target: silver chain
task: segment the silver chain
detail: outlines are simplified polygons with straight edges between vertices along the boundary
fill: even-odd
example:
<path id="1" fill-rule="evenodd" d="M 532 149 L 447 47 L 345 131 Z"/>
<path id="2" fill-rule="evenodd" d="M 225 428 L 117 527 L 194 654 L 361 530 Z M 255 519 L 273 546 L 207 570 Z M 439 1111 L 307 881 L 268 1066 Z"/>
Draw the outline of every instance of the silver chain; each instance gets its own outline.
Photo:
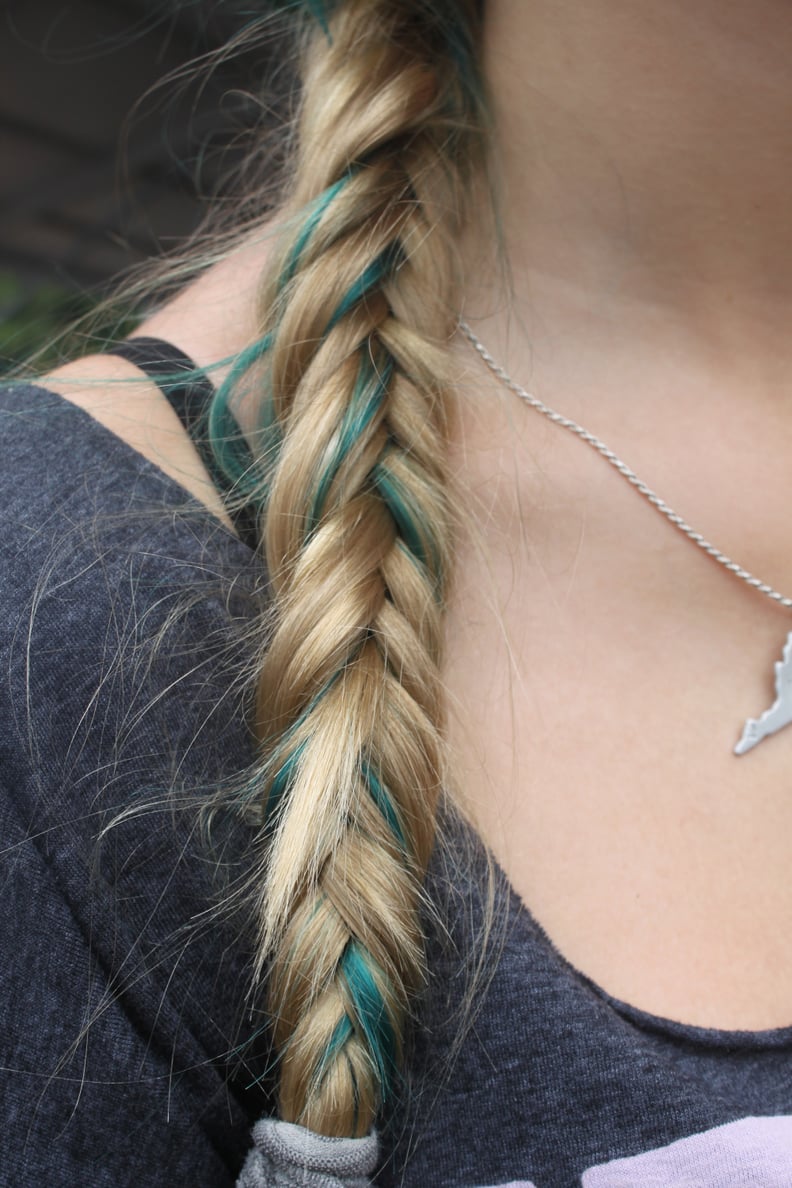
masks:
<path id="1" fill-rule="evenodd" d="M 553 410 L 537 397 L 520 386 L 496 361 L 466 322 L 460 318 L 459 328 L 489 368 L 515 395 L 555 424 L 573 433 L 601 455 L 620 474 L 658 511 L 696 545 L 725 569 L 784 608 L 792 609 L 792 598 L 786 596 L 745 569 L 717 548 L 696 531 L 658 495 L 637 476 L 633 470 L 610 449 L 602 440 L 573 420 Z"/>

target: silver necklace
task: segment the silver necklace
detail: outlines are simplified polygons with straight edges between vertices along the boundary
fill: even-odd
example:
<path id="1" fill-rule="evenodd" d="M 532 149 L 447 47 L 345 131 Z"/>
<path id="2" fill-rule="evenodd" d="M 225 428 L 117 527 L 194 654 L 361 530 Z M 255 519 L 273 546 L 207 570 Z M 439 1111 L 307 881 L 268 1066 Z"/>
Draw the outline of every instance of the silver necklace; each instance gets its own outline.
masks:
<path id="1" fill-rule="evenodd" d="M 598 453 L 642 495 L 650 504 L 705 553 L 730 573 L 786 609 L 792 609 L 792 600 L 738 564 L 699 534 L 658 495 L 621 459 L 598 437 L 573 420 L 560 414 L 523 388 L 499 365 L 467 323 L 460 318 L 459 328 L 488 367 L 508 389 L 555 424 L 573 433 Z M 787 636 L 781 659 L 774 664 L 776 701 L 757 719 L 748 719 L 733 752 L 738 755 L 745 754 L 765 738 L 792 722 L 792 630 Z"/>

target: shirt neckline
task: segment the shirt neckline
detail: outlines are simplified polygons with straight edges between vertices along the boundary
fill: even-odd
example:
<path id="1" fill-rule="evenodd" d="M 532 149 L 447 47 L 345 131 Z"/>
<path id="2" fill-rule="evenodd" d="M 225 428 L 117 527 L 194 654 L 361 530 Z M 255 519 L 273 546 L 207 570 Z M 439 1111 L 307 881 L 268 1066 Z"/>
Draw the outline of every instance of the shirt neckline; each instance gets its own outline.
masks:
<path id="1" fill-rule="evenodd" d="M 218 531 L 244 553 L 248 561 L 256 555 L 256 550 L 230 529 L 220 517 L 206 504 L 149 458 L 131 445 L 80 405 L 74 403 L 58 392 L 46 386 L 45 382 L 34 380 L 22 380 L 8 385 L 9 389 L 25 387 L 39 392 L 53 398 L 58 406 L 69 410 L 76 420 L 89 427 L 94 434 L 110 443 L 133 463 L 138 473 L 148 473 L 173 493 L 178 493 L 186 509 L 203 515 L 214 530 Z"/>
<path id="2" fill-rule="evenodd" d="M 563 975 L 603 1002 L 617 1015 L 642 1030 L 704 1048 L 757 1051 L 792 1046 L 792 1023 L 765 1029 L 734 1029 L 702 1026 L 654 1014 L 616 997 L 568 960 L 531 910 L 518 894 L 503 868 L 493 857 L 492 862 L 497 878 L 501 881 L 510 901 L 510 912 L 523 935 L 531 934 L 539 940 Z"/>

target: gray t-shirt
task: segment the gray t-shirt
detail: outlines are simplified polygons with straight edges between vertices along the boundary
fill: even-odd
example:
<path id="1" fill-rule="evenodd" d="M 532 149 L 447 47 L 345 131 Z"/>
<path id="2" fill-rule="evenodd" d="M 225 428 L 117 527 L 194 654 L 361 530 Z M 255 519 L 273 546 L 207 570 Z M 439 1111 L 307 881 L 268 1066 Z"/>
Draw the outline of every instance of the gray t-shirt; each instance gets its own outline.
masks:
<path id="1" fill-rule="evenodd" d="M 196 794 L 243 770 L 252 758 L 240 672 L 249 652 L 245 631 L 264 606 L 267 591 L 252 552 L 167 476 L 78 408 L 42 388 L 20 385 L 0 390 L 3 475 L 0 508 L 0 886 L 4 895 L 0 915 L 0 1184 L 232 1188 L 246 1155 L 253 1123 L 273 1110 L 264 1015 L 245 1002 L 251 950 L 237 919 L 215 922 L 205 911 L 218 886 L 191 812 Z M 483 949 L 487 863 L 475 838 L 450 816 L 428 878 L 437 913 L 426 920 L 430 977 L 411 1034 L 403 1086 L 380 1120 L 376 1183 L 384 1188 L 573 1188 L 789 1187 L 792 1182 L 792 1027 L 757 1033 L 720 1032 L 666 1022 L 616 1002 L 568 965 L 496 870 L 494 922 Z M 231 886 L 244 868 L 242 828 L 222 827 L 217 842 L 223 875 Z M 105 836 L 97 853 L 97 834 L 120 809 L 138 809 Z M 264 1126 L 261 1143 L 276 1143 Z"/>

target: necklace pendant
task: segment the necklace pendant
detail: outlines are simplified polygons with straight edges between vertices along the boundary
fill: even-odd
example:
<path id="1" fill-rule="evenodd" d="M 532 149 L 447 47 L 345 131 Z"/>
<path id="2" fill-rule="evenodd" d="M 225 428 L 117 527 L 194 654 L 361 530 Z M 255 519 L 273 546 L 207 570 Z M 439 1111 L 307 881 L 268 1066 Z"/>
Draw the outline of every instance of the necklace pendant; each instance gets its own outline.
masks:
<path id="1" fill-rule="evenodd" d="M 599 454 L 643 496 L 656 510 L 711 558 L 739 579 L 785 608 L 792 609 L 792 600 L 738 564 L 708 541 L 679 515 L 597 436 L 572 419 L 562 415 L 522 387 L 499 365 L 467 323 L 461 317 L 457 324 L 488 367 L 511 392 L 555 424 L 574 434 Z M 764 739 L 792 722 L 792 631 L 789 631 L 781 660 L 774 664 L 776 700 L 759 718 L 746 720 L 742 734 L 734 749 L 735 755 L 745 754 Z"/>
<path id="2" fill-rule="evenodd" d="M 775 733 L 792 722 L 792 631 L 789 632 L 781 659 L 774 664 L 776 699 L 771 707 L 757 719 L 747 719 L 741 737 L 734 749 L 735 755 L 741 755 L 752 749 L 765 738 Z"/>

